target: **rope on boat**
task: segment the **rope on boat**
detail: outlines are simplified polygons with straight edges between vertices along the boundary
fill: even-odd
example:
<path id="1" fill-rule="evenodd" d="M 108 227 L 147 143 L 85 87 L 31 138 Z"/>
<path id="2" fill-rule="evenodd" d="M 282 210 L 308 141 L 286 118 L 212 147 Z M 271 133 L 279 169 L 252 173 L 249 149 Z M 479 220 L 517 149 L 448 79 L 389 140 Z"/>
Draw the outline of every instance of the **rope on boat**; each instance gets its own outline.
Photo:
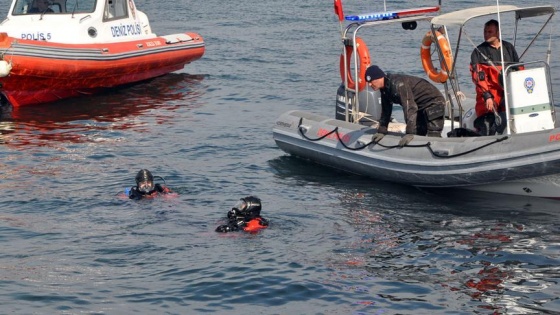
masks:
<path id="1" fill-rule="evenodd" d="M 388 146 L 372 141 L 368 143 L 358 147 L 350 147 L 343 142 L 338 131 L 338 127 L 336 127 L 331 131 L 317 138 L 313 139 L 305 135 L 303 131 L 304 128 L 301 126 L 304 118 L 300 118 L 298 126 L 298 131 L 302 137 L 310 141 L 314 142 L 319 141 L 333 134 L 335 134 L 338 141 L 343 147 L 349 150 L 353 151 L 357 151 L 362 150 L 373 144 L 389 149 L 400 148 L 398 145 Z M 491 145 L 507 140 L 510 136 L 504 136 L 502 137 L 473 149 L 460 153 L 452 155 L 446 155 L 440 154 L 434 151 L 431 147 L 431 141 L 424 144 L 414 145 L 404 145 L 407 147 L 427 147 L 431 154 L 436 157 L 441 158 L 452 158 L 457 157 L 468 154 L 474 152 Z"/>

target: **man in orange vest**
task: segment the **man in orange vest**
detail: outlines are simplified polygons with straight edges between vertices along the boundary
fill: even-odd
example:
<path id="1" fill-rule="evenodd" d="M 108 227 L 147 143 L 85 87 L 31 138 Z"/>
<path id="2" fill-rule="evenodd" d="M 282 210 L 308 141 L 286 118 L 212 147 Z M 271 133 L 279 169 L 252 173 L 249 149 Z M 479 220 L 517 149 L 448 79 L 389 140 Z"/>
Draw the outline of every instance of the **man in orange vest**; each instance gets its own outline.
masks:
<path id="1" fill-rule="evenodd" d="M 476 109 L 477 118 L 474 123 L 476 129 L 482 135 L 493 135 L 497 133 L 503 133 L 507 124 L 505 109 L 503 82 L 502 73 L 502 49 L 504 58 L 504 67 L 520 61 L 514 46 L 510 43 L 499 39 L 499 25 L 498 21 L 492 19 L 485 23 L 484 30 L 484 42 L 477 46 L 471 54 L 471 61 L 470 70 L 472 75 L 472 79 L 476 87 Z"/>

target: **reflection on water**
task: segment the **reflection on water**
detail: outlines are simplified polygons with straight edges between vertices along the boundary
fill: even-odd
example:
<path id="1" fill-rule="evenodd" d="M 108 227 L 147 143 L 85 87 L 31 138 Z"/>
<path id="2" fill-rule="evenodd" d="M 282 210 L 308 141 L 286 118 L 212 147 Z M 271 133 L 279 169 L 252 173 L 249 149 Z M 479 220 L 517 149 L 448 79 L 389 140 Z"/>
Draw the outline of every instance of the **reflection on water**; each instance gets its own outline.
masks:
<path id="1" fill-rule="evenodd" d="M 396 211 L 378 207 L 377 197 L 367 193 L 368 189 L 361 187 L 355 192 L 341 195 L 341 203 L 346 209 L 345 219 L 355 230 L 347 242 L 343 242 L 335 252 L 342 258 L 338 265 L 339 270 L 347 269 L 350 276 L 361 270 L 359 279 L 354 279 L 353 290 L 378 292 L 383 301 L 375 301 L 379 307 L 385 303 L 389 309 L 394 309 L 399 302 L 408 301 L 417 304 L 419 310 L 424 306 L 445 305 L 447 310 L 472 310 L 474 303 L 481 313 L 504 314 L 553 314 L 558 308 L 557 296 L 553 294 L 558 288 L 559 262 L 556 248 L 545 248 L 551 244 L 558 243 L 558 227 L 548 224 L 541 220 L 542 213 L 533 214 L 530 209 L 517 216 L 507 216 L 508 212 L 499 211 L 492 213 L 492 207 L 480 207 L 468 214 L 437 213 L 426 207 L 430 203 L 418 204 L 404 196 L 398 206 L 410 202 L 419 208 L 414 211 Z M 548 216 L 549 222 L 557 222 L 557 215 Z M 470 307 L 460 306 L 461 301 L 468 303 Z M 538 302 L 534 298 L 537 293 L 540 297 Z M 373 290 L 372 279 L 377 280 Z"/>
<path id="2" fill-rule="evenodd" d="M 104 130 L 116 131 L 130 129 L 142 131 L 144 126 L 134 119 L 157 107 L 163 108 L 168 112 L 172 112 L 180 106 L 186 106 L 190 108 L 197 108 L 203 105 L 200 94 L 203 89 L 198 86 L 205 80 L 203 75 L 190 75 L 182 73 L 173 73 L 141 83 L 121 88 L 103 94 L 64 100 L 58 102 L 34 106 L 13 107 L 9 105 L 1 106 L 0 127 L 0 143 L 18 146 L 33 144 L 39 144 L 48 145 L 52 142 L 65 142 L 78 143 L 96 141 L 91 135 Z M 162 110 L 155 119 L 160 123 L 166 123 L 174 116 Z"/>
<path id="3" fill-rule="evenodd" d="M 467 190 L 458 188 L 417 188 L 373 179 L 340 171 L 311 162 L 300 158 L 287 155 L 283 155 L 268 161 L 276 176 L 284 180 L 291 180 L 304 183 L 311 181 L 319 182 L 326 185 L 332 184 L 338 187 L 347 184 L 349 188 L 366 187 L 369 191 L 384 194 L 387 200 L 379 200 L 381 206 L 390 208 L 397 204 L 408 207 L 400 204 L 402 194 L 406 195 L 410 202 L 428 202 L 432 204 L 429 210 L 434 212 L 481 217 L 494 217 L 498 214 L 509 216 L 520 217 L 529 214 L 533 219 L 550 220 L 550 216 L 560 220 L 560 214 L 558 210 L 559 201 L 548 199 L 538 198 L 527 196 L 507 195 L 478 191 Z M 332 180 L 335 173 L 337 180 Z M 495 202 L 498 197 L 500 202 Z"/>
<path id="4" fill-rule="evenodd" d="M 332 255 L 326 260 L 334 272 L 323 284 L 351 295 L 356 299 L 355 309 L 368 313 L 397 309 L 405 303 L 415 306 L 415 313 L 422 314 L 439 307 L 449 313 L 471 314 L 474 309 L 483 314 L 553 314 L 560 306 L 554 293 L 560 289 L 557 281 L 560 274 L 558 251 L 560 229 L 554 223 L 560 219 L 557 201 L 529 197 L 509 196 L 455 189 L 422 190 L 385 183 L 362 177 L 341 173 L 288 155 L 268 161 L 279 178 L 309 187 L 310 181 L 318 186 L 331 187 L 339 191 L 340 206 L 343 210 L 336 221 L 333 232 Z"/>

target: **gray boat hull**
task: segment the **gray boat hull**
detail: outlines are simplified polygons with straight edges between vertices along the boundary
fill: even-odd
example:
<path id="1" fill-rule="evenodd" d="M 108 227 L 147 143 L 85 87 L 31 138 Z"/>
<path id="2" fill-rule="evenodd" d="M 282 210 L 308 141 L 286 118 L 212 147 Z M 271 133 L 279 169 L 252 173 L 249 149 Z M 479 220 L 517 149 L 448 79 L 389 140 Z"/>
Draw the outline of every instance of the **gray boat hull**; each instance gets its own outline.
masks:
<path id="1" fill-rule="evenodd" d="M 277 120 L 273 129 L 273 137 L 278 147 L 289 154 L 342 170 L 386 181 L 421 187 L 458 187 L 491 184 L 534 178 L 560 173 L 560 128 L 521 134 L 480 137 L 448 138 L 435 138 L 416 136 L 408 146 L 400 149 L 397 145 L 403 134 L 389 133 L 376 145 L 371 144 L 371 136 L 375 133 L 376 129 L 298 110 L 283 113 Z"/>

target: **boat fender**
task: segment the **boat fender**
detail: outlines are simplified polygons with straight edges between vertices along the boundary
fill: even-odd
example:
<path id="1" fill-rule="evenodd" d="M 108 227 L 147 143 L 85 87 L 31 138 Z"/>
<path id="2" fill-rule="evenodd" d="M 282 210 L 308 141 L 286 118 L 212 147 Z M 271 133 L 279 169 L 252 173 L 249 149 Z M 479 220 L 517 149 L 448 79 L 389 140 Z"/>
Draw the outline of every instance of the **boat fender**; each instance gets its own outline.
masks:
<path id="1" fill-rule="evenodd" d="M 443 56 L 443 60 L 441 62 L 441 70 L 437 71 L 434 66 L 431 57 L 431 45 L 434 41 L 431 31 L 427 32 L 422 41 L 421 50 L 420 56 L 421 54 L 422 65 L 426 73 L 431 80 L 438 83 L 443 83 L 448 80 L 449 75 L 448 71 L 444 70 L 445 68 L 451 72 L 451 68 L 453 64 L 453 59 L 451 49 L 449 43 L 447 39 L 444 35 L 439 32 L 435 32 L 437 38 L 438 44 L 441 50 Z"/>
<path id="2" fill-rule="evenodd" d="M 0 77 L 4 77 L 8 76 L 12 68 L 12 64 L 4 60 L 1 60 L 0 63 Z"/>
<path id="3" fill-rule="evenodd" d="M 370 54 L 366 44 L 360 37 L 356 37 L 355 45 L 359 61 L 359 71 L 357 80 L 358 82 L 358 91 L 362 91 L 366 87 L 367 83 L 365 80 L 365 73 L 367 69 L 371 64 Z M 340 57 L 340 73 L 343 83 L 346 75 L 349 89 L 356 89 L 356 84 L 351 74 L 350 65 L 351 59 L 353 52 L 354 46 L 351 44 L 346 44 L 345 47 L 346 55 L 346 59 L 343 52 Z"/>

